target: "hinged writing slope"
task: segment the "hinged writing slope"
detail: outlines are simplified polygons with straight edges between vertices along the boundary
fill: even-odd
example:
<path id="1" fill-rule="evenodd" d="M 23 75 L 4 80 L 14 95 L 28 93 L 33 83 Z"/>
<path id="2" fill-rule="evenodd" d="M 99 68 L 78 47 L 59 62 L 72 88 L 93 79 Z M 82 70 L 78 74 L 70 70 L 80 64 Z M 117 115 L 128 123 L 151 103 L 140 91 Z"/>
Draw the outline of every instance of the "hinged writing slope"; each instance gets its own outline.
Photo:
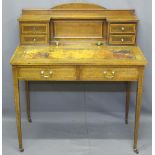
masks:
<path id="1" fill-rule="evenodd" d="M 107 65 L 105 66 L 113 65 L 117 65 L 122 66 L 126 65 L 131 66 L 137 65 L 141 66 L 146 64 L 146 61 L 141 51 L 138 47 L 132 46 L 128 47 L 114 46 L 96 46 L 96 44 L 81 43 L 70 43 L 64 42 L 57 46 L 53 45 L 49 46 L 21 46 L 17 47 L 15 54 L 11 61 L 12 66 L 13 65 L 35 65 L 33 66 L 40 65 L 62 65 L 66 64 L 83 65 Z"/>

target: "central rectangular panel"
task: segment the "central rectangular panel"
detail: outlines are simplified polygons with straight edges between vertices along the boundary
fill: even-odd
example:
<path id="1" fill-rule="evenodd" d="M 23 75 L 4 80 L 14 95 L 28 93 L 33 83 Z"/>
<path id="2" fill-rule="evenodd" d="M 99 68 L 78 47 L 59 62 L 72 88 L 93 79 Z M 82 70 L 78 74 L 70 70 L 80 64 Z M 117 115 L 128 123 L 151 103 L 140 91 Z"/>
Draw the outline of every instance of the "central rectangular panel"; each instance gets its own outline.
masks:
<path id="1" fill-rule="evenodd" d="M 54 38 L 103 38 L 104 34 L 104 21 L 100 20 L 56 20 L 52 22 L 54 23 L 52 24 L 51 25 L 51 30 L 53 30 L 53 34 L 52 34 Z"/>

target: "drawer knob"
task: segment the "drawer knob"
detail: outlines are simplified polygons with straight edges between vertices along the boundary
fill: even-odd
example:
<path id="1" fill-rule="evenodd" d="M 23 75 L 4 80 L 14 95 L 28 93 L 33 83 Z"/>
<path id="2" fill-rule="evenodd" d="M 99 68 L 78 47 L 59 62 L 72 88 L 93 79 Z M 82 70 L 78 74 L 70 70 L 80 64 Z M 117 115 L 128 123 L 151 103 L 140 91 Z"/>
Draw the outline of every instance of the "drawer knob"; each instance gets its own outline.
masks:
<path id="1" fill-rule="evenodd" d="M 40 73 L 42 77 L 47 78 L 52 77 L 50 76 L 54 73 L 51 71 L 44 73 L 46 72 L 42 70 Z"/>
<path id="2" fill-rule="evenodd" d="M 115 71 L 104 71 L 103 74 L 104 72 L 104 77 L 108 79 L 111 79 L 115 77 Z"/>
<path id="3" fill-rule="evenodd" d="M 125 27 L 121 27 L 121 30 L 124 31 L 125 29 Z"/>
<path id="4" fill-rule="evenodd" d="M 48 73 L 51 75 L 54 73 L 51 71 Z"/>
<path id="5" fill-rule="evenodd" d="M 36 39 L 36 38 L 34 38 L 33 40 L 35 43 Z"/>
<path id="6" fill-rule="evenodd" d="M 121 38 L 121 42 L 124 42 L 124 38 Z"/>
<path id="7" fill-rule="evenodd" d="M 44 71 L 41 71 L 41 75 L 45 74 L 44 73 Z"/>

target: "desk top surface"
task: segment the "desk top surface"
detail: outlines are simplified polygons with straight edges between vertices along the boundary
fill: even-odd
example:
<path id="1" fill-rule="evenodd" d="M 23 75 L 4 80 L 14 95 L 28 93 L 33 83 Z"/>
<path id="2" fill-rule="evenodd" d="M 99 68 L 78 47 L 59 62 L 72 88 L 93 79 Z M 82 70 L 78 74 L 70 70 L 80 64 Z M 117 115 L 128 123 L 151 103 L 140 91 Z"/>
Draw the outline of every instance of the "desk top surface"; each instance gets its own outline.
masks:
<path id="1" fill-rule="evenodd" d="M 58 46 L 53 45 L 43 46 L 18 46 L 16 49 L 14 54 L 11 59 L 10 63 L 13 65 L 56 65 L 61 64 L 66 65 L 70 64 L 77 65 L 144 65 L 147 63 L 145 58 L 142 53 L 139 47 L 135 46 L 98 46 L 95 44 L 89 44 L 81 43 L 79 44 L 62 44 Z"/>

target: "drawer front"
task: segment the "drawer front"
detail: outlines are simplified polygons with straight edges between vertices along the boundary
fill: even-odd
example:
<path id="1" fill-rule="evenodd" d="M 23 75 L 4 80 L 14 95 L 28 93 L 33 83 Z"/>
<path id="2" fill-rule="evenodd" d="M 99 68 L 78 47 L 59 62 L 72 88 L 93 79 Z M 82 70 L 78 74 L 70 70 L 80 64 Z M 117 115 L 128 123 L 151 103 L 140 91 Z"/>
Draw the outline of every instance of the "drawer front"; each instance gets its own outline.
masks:
<path id="1" fill-rule="evenodd" d="M 80 78 L 81 80 L 92 81 L 90 80 L 95 81 L 129 81 L 127 80 L 133 81 L 137 80 L 138 76 L 138 69 L 136 68 L 116 68 L 106 67 L 108 68 L 102 67 L 83 67 L 81 70 L 81 74 Z"/>
<path id="2" fill-rule="evenodd" d="M 135 35 L 110 35 L 109 38 L 109 44 L 119 44 L 117 45 L 122 44 L 135 44 L 135 40 L 136 42 L 135 38 L 136 40 Z"/>
<path id="3" fill-rule="evenodd" d="M 135 33 L 136 31 L 136 24 L 110 24 L 110 33 Z"/>
<path id="4" fill-rule="evenodd" d="M 21 35 L 21 44 L 48 44 L 48 36 L 46 35 Z"/>
<path id="5" fill-rule="evenodd" d="M 61 81 L 65 80 L 63 81 L 70 80 L 76 80 L 76 69 L 75 67 L 67 66 L 55 66 L 53 67 L 49 67 L 33 68 L 19 68 L 18 75 L 19 79 L 36 80 L 44 80 L 42 81 L 49 80 L 54 80 L 56 81 L 63 80 Z"/>
<path id="6" fill-rule="evenodd" d="M 48 32 L 48 24 L 21 24 L 21 33 L 24 34 L 47 34 Z"/>

